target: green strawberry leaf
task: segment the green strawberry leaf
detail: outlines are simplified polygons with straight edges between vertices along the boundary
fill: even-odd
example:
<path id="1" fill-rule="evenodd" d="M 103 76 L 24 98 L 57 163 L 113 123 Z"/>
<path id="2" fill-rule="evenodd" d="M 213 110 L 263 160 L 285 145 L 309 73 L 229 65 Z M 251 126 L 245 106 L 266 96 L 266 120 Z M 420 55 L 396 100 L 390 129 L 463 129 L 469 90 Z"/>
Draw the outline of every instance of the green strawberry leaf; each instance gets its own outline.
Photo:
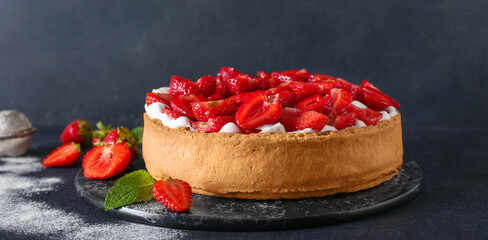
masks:
<path id="1" fill-rule="evenodd" d="M 136 202 L 147 201 L 153 199 L 153 195 L 152 191 L 155 180 L 151 176 L 146 170 L 137 170 L 125 175 L 119 179 L 109 191 L 105 199 L 105 211 L 110 209 L 124 206 L 129 205 Z"/>
<path id="2" fill-rule="evenodd" d="M 144 130 L 143 126 L 138 126 L 140 127 L 137 127 L 133 129 L 131 130 L 133 131 L 131 131 L 134 136 L 138 139 L 138 144 L 142 144 L 142 140 L 143 130 Z"/>

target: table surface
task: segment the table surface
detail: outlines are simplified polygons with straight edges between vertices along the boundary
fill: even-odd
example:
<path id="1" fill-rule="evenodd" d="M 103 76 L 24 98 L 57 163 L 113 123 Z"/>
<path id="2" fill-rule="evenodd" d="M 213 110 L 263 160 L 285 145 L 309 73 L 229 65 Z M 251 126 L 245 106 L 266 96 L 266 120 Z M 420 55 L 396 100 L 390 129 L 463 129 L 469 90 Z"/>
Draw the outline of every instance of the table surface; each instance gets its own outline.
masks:
<path id="1" fill-rule="evenodd" d="M 77 196 L 74 184 L 74 178 L 82 163 L 68 168 L 44 168 L 40 163 L 43 157 L 58 145 L 62 127 L 39 127 L 39 132 L 35 134 L 30 150 L 25 156 L 17 158 L 0 157 L 0 239 L 30 239 L 34 238 L 73 239 L 126 239 L 130 238 L 159 239 L 192 238 L 231 239 L 290 239 L 331 238 L 344 239 L 357 238 L 390 239 L 488 239 L 488 128 L 427 128 L 404 129 L 405 161 L 416 161 L 424 171 L 424 183 L 422 192 L 413 200 L 400 208 L 374 216 L 348 222 L 320 227 L 281 231 L 253 232 L 223 232 L 171 229 L 140 224 L 119 219 L 94 208 Z"/>

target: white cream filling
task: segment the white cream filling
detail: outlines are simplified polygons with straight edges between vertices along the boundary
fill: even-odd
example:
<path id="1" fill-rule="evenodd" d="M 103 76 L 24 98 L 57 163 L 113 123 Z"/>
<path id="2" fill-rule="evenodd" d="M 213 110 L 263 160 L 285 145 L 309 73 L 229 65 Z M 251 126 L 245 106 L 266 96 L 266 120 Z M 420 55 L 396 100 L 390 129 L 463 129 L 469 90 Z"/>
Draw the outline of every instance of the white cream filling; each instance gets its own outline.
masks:
<path id="1" fill-rule="evenodd" d="M 153 89 L 152 92 L 157 93 L 165 94 L 169 94 L 169 87 L 162 87 L 158 89 Z"/>
<path id="2" fill-rule="evenodd" d="M 316 131 L 314 129 L 310 128 L 305 128 L 307 129 L 300 130 L 289 132 L 287 133 L 315 133 Z"/>
<path id="3" fill-rule="evenodd" d="M 218 132 L 236 133 L 241 133 L 240 129 L 235 123 L 231 122 L 230 122 L 226 124 L 221 128 L 222 129 Z"/>
<path id="4" fill-rule="evenodd" d="M 153 103 L 149 106 L 145 105 L 145 110 L 146 112 L 151 118 L 160 120 L 162 124 L 170 128 L 188 127 L 192 130 L 190 118 L 183 116 L 176 119 L 171 118 L 170 116 L 164 113 L 163 114 L 163 109 L 168 106 L 164 104 L 159 102 L 154 102 L 156 103 Z"/>
<path id="5" fill-rule="evenodd" d="M 285 128 L 284 127 L 281 123 L 278 122 L 278 123 L 270 125 L 264 125 L 260 127 L 256 128 L 259 129 L 262 131 L 259 133 L 271 133 L 282 132 L 286 132 Z"/>
<path id="6" fill-rule="evenodd" d="M 385 111 L 380 111 L 381 115 L 382 113 L 382 119 L 381 117 L 380 121 L 384 121 L 392 119 L 391 118 L 391 117 L 389 113 Z"/>
<path id="7" fill-rule="evenodd" d="M 397 111 L 395 107 L 391 106 L 390 106 L 385 109 L 383 110 L 387 111 L 390 116 L 393 117 L 397 115 Z"/>
<path id="8" fill-rule="evenodd" d="M 358 119 L 356 119 L 355 122 L 356 122 L 355 125 L 357 127 L 363 127 L 367 126 L 364 122 Z"/>
<path id="9" fill-rule="evenodd" d="M 326 125 L 325 125 L 323 129 L 322 128 L 321 132 L 330 131 L 337 131 L 337 130 L 334 126 Z"/>
<path id="10" fill-rule="evenodd" d="M 352 101 L 351 104 L 355 105 L 357 107 L 362 109 L 366 109 L 367 107 L 367 106 L 360 102 L 356 100 Z"/>

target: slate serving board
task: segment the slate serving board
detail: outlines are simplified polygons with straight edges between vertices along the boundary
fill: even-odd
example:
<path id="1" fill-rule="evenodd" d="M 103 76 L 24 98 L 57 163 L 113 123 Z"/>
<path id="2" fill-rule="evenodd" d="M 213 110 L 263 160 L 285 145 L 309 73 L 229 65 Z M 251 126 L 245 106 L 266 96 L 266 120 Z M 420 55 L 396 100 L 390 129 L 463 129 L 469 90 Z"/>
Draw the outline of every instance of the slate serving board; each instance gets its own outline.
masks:
<path id="1" fill-rule="evenodd" d="M 188 211 L 180 213 L 167 209 L 154 200 L 149 201 L 107 211 L 109 214 L 129 220 L 141 223 L 174 228 L 207 230 L 230 231 L 248 231 L 273 230 L 310 227 L 331 224 L 360 218 L 380 213 L 399 206 L 409 201 L 420 192 L 423 178 L 422 171 L 416 163 L 411 161 L 404 164 L 398 175 L 386 182 L 374 188 L 353 193 L 335 195 L 326 197 L 291 200 L 248 200 L 221 198 L 197 194 L 193 194 L 192 205 Z M 75 184 L 77 191 L 81 198 L 97 208 L 104 210 L 104 198 L 117 179 L 105 180 L 87 180 L 83 174 L 83 169 L 76 174 Z"/>

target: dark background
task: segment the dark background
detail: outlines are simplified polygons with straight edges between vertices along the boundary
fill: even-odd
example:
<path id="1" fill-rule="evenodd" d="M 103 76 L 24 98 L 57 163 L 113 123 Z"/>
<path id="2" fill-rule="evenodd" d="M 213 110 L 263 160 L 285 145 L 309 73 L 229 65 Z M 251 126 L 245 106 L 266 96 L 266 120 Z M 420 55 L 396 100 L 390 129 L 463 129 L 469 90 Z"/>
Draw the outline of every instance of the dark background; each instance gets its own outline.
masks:
<path id="1" fill-rule="evenodd" d="M 195 80 L 202 75 L 217 73 L 221 66 L 233 66 L 241 71 L 254 73 L 258 70 L 268 71 L 301 68 L 338 76 L 355 83 L 368 79 L 402 104 L 401 112 L 405 127 L 424 126 L 454 127 L 459 126 L 487 127 L 488 114 L 486 104 L 488 100 L 488 1 L 334 1 L 85 1 L 13 1 L 0 1 L 0 109 L 17 109 L 25 113 L 36 126 L 63 125 L 77 118 L 84 118 L 93 122 L 100 120 L 131 126 L 141 125 L 145 93 L 169 83 L 170 76 L 174 74 Z"/>

